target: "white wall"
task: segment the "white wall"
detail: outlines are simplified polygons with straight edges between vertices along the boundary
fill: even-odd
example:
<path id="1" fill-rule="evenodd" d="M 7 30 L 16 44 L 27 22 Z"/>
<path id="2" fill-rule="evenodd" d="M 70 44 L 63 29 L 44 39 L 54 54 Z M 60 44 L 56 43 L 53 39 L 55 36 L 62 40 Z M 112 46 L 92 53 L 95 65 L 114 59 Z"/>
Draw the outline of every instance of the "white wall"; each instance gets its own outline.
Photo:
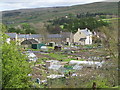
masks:
<path id="1" fill-rule="evenodd" d="M 92 35 L 88 36 L 86 36 L 85 44 L 89 44 L 88 45 L 92 44 Z"/>

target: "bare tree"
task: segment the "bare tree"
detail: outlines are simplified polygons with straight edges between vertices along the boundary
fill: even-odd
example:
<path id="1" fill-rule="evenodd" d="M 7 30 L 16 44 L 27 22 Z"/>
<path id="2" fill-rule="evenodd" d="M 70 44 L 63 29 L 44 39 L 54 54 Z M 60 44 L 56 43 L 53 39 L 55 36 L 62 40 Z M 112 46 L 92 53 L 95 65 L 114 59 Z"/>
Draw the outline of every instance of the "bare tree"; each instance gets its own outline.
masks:
<path id="1" fill-rule="evenodd" d="M 46 23 L 38 22 L 40 23 L 35 24 L 31 24 L 35 27 L 33 28 L 36 28 L 36 32 L 43 36 L 43 43 L 46 43 L 47 41 L 47 35 L 49 34 L 46 27 Z"/>

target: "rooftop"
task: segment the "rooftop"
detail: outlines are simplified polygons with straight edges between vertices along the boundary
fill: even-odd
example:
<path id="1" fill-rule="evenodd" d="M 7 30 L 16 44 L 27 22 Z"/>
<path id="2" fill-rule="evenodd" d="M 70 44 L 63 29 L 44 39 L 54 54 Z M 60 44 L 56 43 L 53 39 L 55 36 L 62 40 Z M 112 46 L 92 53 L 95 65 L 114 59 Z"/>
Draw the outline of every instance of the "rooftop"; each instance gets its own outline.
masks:
<path id="1" fill-rule="evenodd" d="M 18 34 L 18 38 L 41 38 L 42 36 L 43 35 L 37 34 Z"/>
<path id="2" fill-rule="evenodd" d="M 59 38 L 63 37 L 59 34 L 51 34 L 46 37 L 50 38 Z"/>
<path id="3" fill-rule="evenodd" d="M 5 33 L 9 36 L 11 37 L 9 38 L 15 38 L 17 34 L 15 33 Z"/>
<path id="4" fill-rule="evenodd" d="M 92 32 L 88 29 L 87 28 L 85 29 L 80 30 L 80 32 L 84 33 L 86 36 L 91 35 L 92 35 Z"/>

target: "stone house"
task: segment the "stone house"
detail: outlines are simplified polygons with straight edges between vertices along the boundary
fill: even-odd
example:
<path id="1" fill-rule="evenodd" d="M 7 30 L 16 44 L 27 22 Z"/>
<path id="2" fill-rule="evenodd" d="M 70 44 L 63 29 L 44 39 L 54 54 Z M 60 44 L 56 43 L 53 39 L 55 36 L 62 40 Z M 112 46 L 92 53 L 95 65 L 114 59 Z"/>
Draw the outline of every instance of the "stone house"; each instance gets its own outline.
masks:
<path id="1" fill-rule="evenodd" d="M 88 45 L 92 44 L 92 32 L 90 32 L 90 30 L 86 28 L 87 29 L 82 29 L 81 31 L 78 27 L 78 31 L 75 33 L 73 39 L 75 40 L 72 42 L 82 45 Z"/>
<path id="2" fill-rule="evenodd" d="M 62 43 L 65 44 L 69 45 L 73 43 L 73 33 L 71 32 L 62 32 L 60 33 L 62 37 L 61 38 Z"/>
<path id="3" fill-rule="evenodd" d="M 15 33 L 6 33 L 9 37 L 10 40 L 14 40 L 17 41 L 17 34 Z"/>
<path id="4" fill-rule="evenodd" d="M 83 45 L 88 45 L 92 44 L 92 32 L 86 28 L 87 29 L 81 29 L 83 30 L 78 29 L 78 31 L 74 34 L 70 32 L 60 32 L 60 34 L 47 34 L 45 38 L 44 35 L 40 34 L 24 34 L 10 33 L 6 33 L 9 37 L 10 35 L 10 40 L 14 40 L 18 42 L 16 43 L 19 45 L 22 45 L 20 44 L 27 40 L 28 41 L 30 41 L 34 39 L 36 42 L 41 43 L 45 41 L 45 43 L 55 42 L 57 44 L 65 44 L 69 45 L 73 43 L 75 43 Z"/>
<path id="5" fill-rule="evenodd" d="M 43 41 L 43 36 L 38 34 L 17 34 L 17 40 L 19 45 L 21 45 L 21 43 L 22 43 L 26 40 L 32 41 L 30 40 L 34 41 L 33 40 L 39 43 Z"/>
<path id="6" fill-rule="evenodd" d="M 43 41 L 43 36 L 38 34 L 24 34 L 10 33 L 5 33 L 10 37 L 10 41 L 11 40 L 17 41 L 17 44 L 20 45 L 23 43 L 26 44 L 23 42 L 30 41 L 31 41 L 35 40 L 33 41 L 39 43 Z M 31 43 L 32 43 L 33 42 L 31 42 Z"/>
<path id="7" fill-rule="evenodd" d="M 54 42 L 58 44 L 61 44 L 61 36 L 62 38 L 61 34 L 48 34 L 46 39 L 47 43 Z"/>
<path id="8" fill-rule="evenodd" d="M 56 42 L 54 43 L 60 44 L 64 42 L 64 43 L 68 42 L 72 43 L 71 33 L 67 32 L 65 32 L 61 34 L 50 34 L 46 35 L 46 37 L 43 36 L 45 35 L 37 34 L 24 34 L 10 33 L 6 33 L 9 37 L 10 35 L 10 39 L 13 40 L 17 41 L 18 43 L 16 44 L 21 45 L 21 43 L 27 40 L 28 41 L 30 41 L 32 39 L 36 40 L 38 43 L 44 42 L 45 41 L 47 43 L 52 42 Z"/>

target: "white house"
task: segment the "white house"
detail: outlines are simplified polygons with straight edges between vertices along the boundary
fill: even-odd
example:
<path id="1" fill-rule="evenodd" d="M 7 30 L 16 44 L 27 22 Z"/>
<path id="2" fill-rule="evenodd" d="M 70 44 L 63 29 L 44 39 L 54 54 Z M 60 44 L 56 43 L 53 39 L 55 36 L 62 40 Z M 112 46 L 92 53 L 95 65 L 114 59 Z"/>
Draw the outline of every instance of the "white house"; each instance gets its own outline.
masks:
<path id="1" fill-rule="evenodd" d="M 89 29 L 85 28 L 87 29 L 82 29 L 82 30 L 78 28 L 78 30 L 74 35 L 73 40 L 74 38 L 74 43 L 77 43 L 83 45 L 88 45 L 92 44 L 92 33 Z"/>

